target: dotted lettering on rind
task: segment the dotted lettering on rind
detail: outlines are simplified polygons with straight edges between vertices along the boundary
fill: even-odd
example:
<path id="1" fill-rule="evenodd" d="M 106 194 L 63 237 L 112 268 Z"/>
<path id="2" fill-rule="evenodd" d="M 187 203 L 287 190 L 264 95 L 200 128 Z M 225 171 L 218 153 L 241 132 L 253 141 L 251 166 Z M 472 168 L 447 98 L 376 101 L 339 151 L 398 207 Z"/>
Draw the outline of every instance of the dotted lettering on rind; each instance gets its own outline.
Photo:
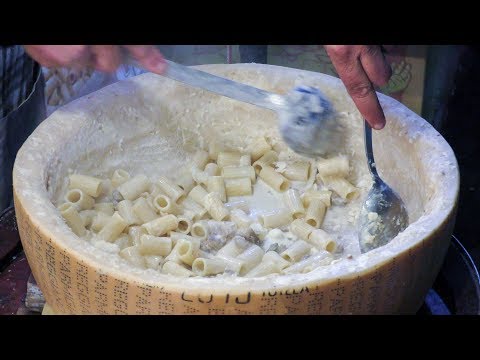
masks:
<path id="1" fill-rule="evenodd" d="M 345 292 L 345 288 L 341 283 L 340 279 L 337 279 L 336 284 L 336 286 L 329 290 L 331 296 L 330 298 L 330 302 L 329 309 L 332 314 L 342 314 L 344 309 L 343 302 Z"/>
<path id="2" fill-rule="evenodd" d="M 86 266 L 81 263 L 77 262 L 76 265 L 77 268 L 76 273 L 76 285 L 78 296 L 78 302 L 80 306 L 81 312 L 83 314 L 88 314 L 91 305 L 89 296 L 90 292 L 89 292 L 88 269 Z"/>
<path id="3" fill-rule="evenodd" d="M 150 301 L 152 294 L 152 289 L 153 287 L 147 285 L 145 286 L 140 286 L 139 288 L 140 292 L 141 293 L 136 295 L 136 314 L 141 315 L 147 315 L 151 314 L 151 301 Z"/>
<path id="4" fill-rule="evenodd" d="M 367 294 L 367 305 L 366 303 L 367 312 L 371 314 L 375 314 L 378 308 L 378 301 L 380 293 L 381 287 L 380 285 L 383 278 L 383 275 L 377 270 L 374 274 L 370 279 L 372 283 L 372 285 L 368 287 Z"/>
<path id="5" fill-rule="evenodd" d="M 96 274 L 97 276 L 94 283 L 94 288 L 95 302 L 97 305 L 97 314 L 108 314 L 107 308 L 108 306 L 108 297 L 107 292 L 108 276 L 97 272 Z"/>
<path id="6" fill-rule="evenodd" d="M 159 312 L 157 313 L 166 315 L 175 313 L 174 312 L 174 304 L 172 298 L 172 294 L 169 293 L 160 289 L 159 292 L 159 297 L 158 302 Z"/>
<path id="7" fill-rule="evenodd" d="M 194 314 L 199 313 L 199 310 L 193 307 L 186 305 L 185 304 L 184 310 L 185 314 Z"/>
<path id="8" fill-rule="evenodd" d="M 268 296 L 262 296 L 261 300 L 260 309 L 260 314 L 275 314 L 277 309 L 278 297 L 270 295 L 266 295 Z"/>
<path id="9" fill-rule="evenodd" d="M 353 282 L 352 289 L 350 296 L 348 307 L 348 313 L 351 314 L 357 314 L 361 313 L 363 296 L 365 287 L 365 282 L 361 277 L 357 277 Z"/>
<path id="10" fill-rule="evenodd" d="M 321 313 L 323 309 L 324 299 L 324 293 L 322 292 L 311 292 L 310 294 L 309 292 L 307 299 L 308 299 L 307 304 L 307 312 L 310 314 L 319 314 Z"/>
<path id="11" fill-rule="evenodd" d="M 52 290 L 52 294 L 54 298 L 55 306 L 63 313 L 65 313 L 64 303 L 61 298 L 57 276 L 56 267 L 56 249 L 52 246 L 50 242 L 46 242 L 45 257 L 48 276 L 49 282 Z"/>
<path id="12" fill-rule="evenodd" d="M 28 222 L 25 221 L 26 214 L 20 213 L 16 218 L 21 220 L 21 226 L 19 226 L 19 230 L 22 240 L 27 238 L 31 240 L 31 245 L 30 249 L 26 249 L 26 251 L 30 250 L 28 254 L 34 257 L 34 258 L 30 265 L 39 285 L 42 289 L 44 297 L 53 303 L 53 301 L 50 288 L 50 284 L 46 280 L 47 278 L 45 266 L 45 261 L 43 255 L 43 239 L 40 237 L 36 237 L 30 232 L 31 228 Z"/>
<path id="13" fill-rule="evenodd" d="M 225 315 L 225 310 L 223 309 L 208 309 L 208 315 Z"/>
<path id="14" fill-rule="evenodd" d="M 128 294 L 129 284 L 123 281 L 115 279 L 114 281 L 113 296 L 113 305 L 115 314 L 128 314 Z"/>
<path id="15" fill-rule="evenodd" d="M 63 286 L 63 290 L 64 294 L 65 302 L 68 312 L 73 314 L 76 313 L 75 303 L 72 292 L 71 264 L 70 259 L 65 250 L 60 254 L 59 269 L 60 282 Z"/>

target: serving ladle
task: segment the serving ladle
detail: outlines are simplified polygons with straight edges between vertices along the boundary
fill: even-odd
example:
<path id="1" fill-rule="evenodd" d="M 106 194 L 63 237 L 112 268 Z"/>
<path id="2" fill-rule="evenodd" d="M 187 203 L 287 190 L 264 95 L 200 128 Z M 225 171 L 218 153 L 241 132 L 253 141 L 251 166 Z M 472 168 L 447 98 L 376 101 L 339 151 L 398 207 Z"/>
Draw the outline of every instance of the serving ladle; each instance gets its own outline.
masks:
<path id="1" fill-rule="evenodd" d="M 361 252 L 364 253 L 386 244 L 390 241 L 408 226 L 408 215 L 404 203 L 391 187 L 382 180 L 378 174 L 374 158 L 372 140 L 372 133 L 371 128 L 368 123 L 364 120 L 364 131 L 365 149 L 367 158 L 368 168 L 373 180 L 373 184 L 367 196 L 359 215 L 358 221 L 359 241 Z"/>
<path id="2" fill-rule="evenodd" d="M 167 60 L 167 70 L 162 75 L 171 79 L 233 99 L 248 103 L 277 112 L 279 121 L 279 130 L 284 140 L 292 150 L 303 155 L 311 157 L 320 156 L 339 147 L 343 138 L 340 126 L 335 119 L 333 108 L 330 102 L 321 91 L 313 87 L 305 86 L 296 87 L 285 95 L 273 93 L 251 86 L 237 82 Z M 139 65 L 134 62 L 135 67 Z"/>

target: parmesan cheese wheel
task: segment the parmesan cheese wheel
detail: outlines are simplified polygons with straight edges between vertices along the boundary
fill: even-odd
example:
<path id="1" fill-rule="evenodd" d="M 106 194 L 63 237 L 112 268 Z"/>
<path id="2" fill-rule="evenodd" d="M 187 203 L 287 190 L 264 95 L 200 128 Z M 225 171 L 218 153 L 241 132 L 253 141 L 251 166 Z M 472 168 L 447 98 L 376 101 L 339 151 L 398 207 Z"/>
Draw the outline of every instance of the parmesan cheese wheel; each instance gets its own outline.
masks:
<path id="1" fill-rule="evenodd" d="M 142 173 L 152 177 L 169 175 L 173 180 L 179 167 L 199 149 L 206 149 L 213 140 L 240 150 L 262 135 L 282 144 L 277 128 L 277 118 L 273 112 L 182 85 L 163 77 L 151 74 L 144 74 L 116 83 L 69 103 L 49 116 L 27 140 L 18 153 L 13 174 L 15 206 L 22 243 L 33 273 L 48 303 L 44 313 L 69 314 L 370 314 L 413 313 L 417 311 L 437 275 L 448 247 L 453 228 L 459 185 L 458 166 L 452 149 L 432 126 L 394 99 L 378 94 L 387 118 L 387 128 L 374 134 L 377 168 L 382 176 L 400 195 L 407 204 L 411 225 L 388 244 L 365 254 L 342 258 L 305 274 L 273 275 L 255 278 L 244 278 L 232 276 L 181 278 L 133 266 L 119 256 L 104 252 L 71 231 L 56 208 L 68 185 L 67 178 L 71 171 L 107 179 L 119 167 L 133 175 Z M 338 113 L 338 121 L 345 127 L 346 145 L 353 166 L 367 177 L 348 179 L 368 190 L 368 175 L 364 156 L 362 131 L 363 121 L 339 79 L 317 73 L 275 66 L 254 64 L 202 65 L 200 69 L 278 93 L 285 93 L 297 84 L 316 86 L 329 97 Z"/>

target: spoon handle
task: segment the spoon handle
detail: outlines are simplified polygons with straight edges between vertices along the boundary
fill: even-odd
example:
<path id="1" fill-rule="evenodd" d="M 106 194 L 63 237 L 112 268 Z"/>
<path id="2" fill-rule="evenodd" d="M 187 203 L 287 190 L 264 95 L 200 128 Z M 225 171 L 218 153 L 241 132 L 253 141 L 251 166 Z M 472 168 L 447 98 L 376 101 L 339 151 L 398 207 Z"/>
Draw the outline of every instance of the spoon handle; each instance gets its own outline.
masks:
<path id="1" fill-rule="evenodd" d="M 224 96 L 261 107 L 276 111 L 285 106 L 284 96 L 266 91 L 241 83 L 237 82 L 186 66 L 174 62 L 166 59 L 167 69 L 162 75 L 166 77 L 183 83 L 187 85 L 205 90 Z M 127 62 L 136 67 L 143 68 L 137 61 L 127 55 Z"/>
<path id="2" fill-rule="evenodd" d="M 372 136 L 372 130 L 370 126 L 366 120 L 364 120 L 364 134 L 365 148 L 367 159 L 368 167 L 374 181 L 376 182 L 380 181 L 380 178 L 377 172 L 373 151 Z"/>

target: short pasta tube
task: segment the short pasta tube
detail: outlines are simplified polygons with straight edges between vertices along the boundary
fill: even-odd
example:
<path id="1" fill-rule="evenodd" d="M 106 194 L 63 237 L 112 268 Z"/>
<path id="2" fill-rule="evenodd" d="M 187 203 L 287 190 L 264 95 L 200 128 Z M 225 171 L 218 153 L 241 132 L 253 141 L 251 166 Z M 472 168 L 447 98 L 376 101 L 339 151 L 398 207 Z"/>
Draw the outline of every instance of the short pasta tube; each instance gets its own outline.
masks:
<path id="1" fill-rule="evenodd" d="M 208 235 L 208 225 L 207 220 L 200 220 L 192 225 L 191 232 L 192 236 L 202 239 L 206 239 Z"/>
<path id="2" fill-rule="evenodd" d="M 164 258 L 162 256 L 152 255 L 146 255 L 145 257 L 144 255 L 145 266 L 148 268 L 156 270 L 160 270 L 163 263 Z"/>
<path id="3" fill-rule="evenodd" d="M 83 191 L 79 189 L 71 189 L 66 193 L 65 197 L 65 201 L 73 204 L 79 211 L 91 209 L 94 206 L 95 202 L 94 198 L 88 195 Z"/>
<path id="4" fill-rule="evenodd" d="M 335 192 L 342 198 L 348 201 L 351 201 L 359 196 L 359 189 L 354 186 L 348 181 L 344 178 L 328 176 L 325 176 L 321 178 L 324 185 L 329 189 Z"/>
<path id="5" fill-rule="evenodd" d="M 138 266 L 143 268 L 146 264 L 145 263 L 144 257 L 141 255 L 137 246 L 130 246 L 120 251 L 119 255 L 124 259 L 130 263 L 136 266 Z"/>
<path id="6" fill-rule="evenodd" d="M 270 144 L 266 141 L 265 137 L 260 137 L 250 144 L 249 149 L 249 151 L 251 155 L 252 160 L 255 161 L 262 157 L 264 154 L 271 150 L 271 148 Z"/>
<path id="7" fill-rule="evenodd" d="M 244 263 L 240 271 L 240 275 L 244 275 L 247 273 L 261 262 L 263 257 L 264 253 L 263 249 L 257 245 L 252 245 L 249 247 L 239 255 L 238 254 L 237 259 L 243 261 Z"/>
<path id="8" fill-rule="evenodd" d="M 289 163 L 286 167 L 282 174 L 286 178 L 293 181 L 307 181 L 309 177 L 310 173 L 310 167 L 312 165 L 308 162 L 298 161 L 294 161 L 296 162 Z"/>
<path id="9" fill-rule="evenodd" d="M 192 161 L 192 162 L 198 169 L 203 170 L 209 161 L 209 153 L 206 151 L 202 150 L 198 150 L 194 155 Z"/>
<path id="10" fill-rule="evenodd" d="M 93 208 L 95 211 L 104 213 L 110 216 L 112 216 L 114 212 L 114 206 L 112 202 L 104 202 L 102 203 L 98 203 L 93 206 Z"/>
<path id="11" fill-rule="evenodd" d="M 238 152 L 234 152 L 222 151 L 218 153 L 217 160 L 217 165 L 221 168 L 225 167 L 226 166 L 238 166 L 242 154 Z"/>
<path id="12" fill-rule="evenodd" d="M 177 215 L 181 213 L 182 209 L 178 204 L 174 202 L 166 195 L 158 194 L 153 200 L 153 204 L 156 209 L 160 212 L 165 213 Z"/>
<path id="13" fill-rule="evenodd" d="M 308 241 L 310 235 L 315 229 L 314 227 L 309 224 L 306 223 L 304 219 L 295 219 L 290 225 L 290 231 L 295 235 L 301 239 Z"/>
<path id="14" fill-rule="evenodd" d="M 209 154 L 209 158 L 214 161 L 217 161 L 218 155 L 222 150 L 222 148 L 217 142 L 213 141 L 209 143 L 209 147 L 208 152 Z"/>
<path id="15" fill-rule="evenodd" d="M 258 176 L 268 185 L 278 192 L 284 192 L 288 190 L 290 186 L 289 180 L 269 166 L 264 166 Z"/>
<path id="16" fill-rule="evenodd" d="M 282 270 L 287 267 L 291 264 L 290 262 L 286 260 L 276 252 L 274 251 L 269 251 L 264 254 L 264 255 L 262 259 L 262 262 L 270 261 L 274 263 L 275 263 L 279 270 Z"/>
<path id="17" fill-rule="evenodd" d="M 142 222 L 141 221 L 137 216 L 133 210 L 133 202 L 129 200 L 121 200 L 117 205 L 118 212 L 120 215 L 126 222 L 129 226 L 132 225 L 138 225 Z"/>
<path id="18" fill-rule="evenodd" d="M 251 161 L 251 155 L 249 154 L 244 154 L 246 155 L 242 155 L 239 161 L 239 166 L 251 166 L 252 162 Z"/>
<path id="19" fill-rule="evenodd" d="M 177 231 L 180 232 L 184 234 L 186 234 L 190 233 L 192 225 L 193 225 L 192 221 L 189 217 L 182 215 L 181 215 L 177 217 L 178 221 L 178 226 Z"/>
<path id="20" fill-rule="evenodd" d="M 227 256 L 220 256 L 222 257 L 217 256 L 217 258 L 221 259 L 225 264 L 226 265 L 225 270 L 226 271 L 234 273 L 238 275 L 244 266 L 245 262 L 236 258 Z"/>
<path id="21" fill-rule="evenodd" d="M 184 169 L 176 181 L 176 185 L 186 193 L 190 192 L 196 184 L 191 172 L 189 169 Z M 155 196 L 160 194 L 161 193 L 156 193 Z"/>
<path id="22" fill-rule="evenodd" d="M 87 233 L 84 225 L 84 221 L 73 204 L 69 203 L 63 203 L 59 208 L 59 210 L 66 223 L 77 236 L 83 236 Z"/>
<path id="23" fill-rule="evenodd" d="M 245 277 L 258 277 L 265 276 L 267 275 L 280 273 L 281 270 L 280 270 L 275 262 L 271 261 L 262 261 L 247 273 L 246 272 Z"/>
<path id="24" fill-rule="evenodd" d="M 77 174 L 73 174 L 69 176 L 69 189 L 77 189 L 81 190 L 91 197 L 97 197 L 101 194 L 102 188 L 102 180 L 95 177 Z"/>
<path id="25" fill-rule="evenodd" d="M 337 243 L 328 233 L 321 229 L 315 229 L 310 235 L 308 239 L 308 241 L 312 244 L 317 247 L 325 250 L 329 252 L 334 252 L 337 248 Z"/>
<path id="26" fill-rule="evenodd" d="M 184 266 L 172 261 L 168 261 L 163 264 L 162 270 L 164 273 L 176 276 L 183 277 L 189 277 L 194 275 L 195 274 Z"/>
<path id="27" fill-rule="evenodd" d="M 177 249 L 176 249 L 179 259 L 184 263 L 191 266 L 193 262 L 198 256 L 200 245 L 200 241 L 196 239 L 194 241 L 190 240 L 182 239 L 177 242 Z"/>
<path id="28" fill-rule="evenodd" d="M 128 180 L 119 186 L 118 185 L 117 191 L 122 195 L 123 199 L 130 200 L 134 200 L 138 198 L 141 194 L 148 191 L 150 186 L 150 182 L 145 175 L 138 175 Z"/>
<path id="29" fill-rule="evenodd" d="M 165 194 L 168 195 L 171 200 L 177 203 L 179 203 L 185 198 L 186 194 L 184 190 L 177 185 L 172 183 L 169 179 L 164 176 L 160 176 L 157 181 L 158 184 Z"/>
<path id="30" fill-rule="evenodd" d="M 280 254 L 285 260 L 292 262 L 296 262 L 303 258 L 305 255 L 309 254 L 312 247 L 312 246 L 303 240 L 297 240 L 284 251 Z"/>
<path id="31" fill-rule="evenodd" d="M 128 225 L 124 219 L 116 212 L 108 221 L 98 234 L 99 238 L 107 242 L 112 242 L 116 240 L 123 231 Z"/>
<path id="32" fill-rule="evenodd" d="M 347 156 L 341 155 L 326 159 L 322 159 L 317 162 L 317 166 L 318 172 L 321 177 L 330 176 L 340 177 L 342 178 L 348 176 L 350 170 L 349 167 L 349 162 Z"/>
<path id="33" fill-rule="evenodd" d="M 290 211 L 286 209 L 281 209 L 273 213 L 263 215 L 259 217 L 260 222 L 264 227 L 269 228 L 275 228 L 290 224 L 292 221 L 292 216 Z"/>
<path id="34" fill-rule="evenodd" d="M 312 271 L 321 266 L 329 265 L 333 261 L 333 257 L 329 253 L 325 251 L 321 251 L 317 253 L 287 267 L 282 270 L 282 273 L 287 274 L 306 273 Z"/>
<path id="35" fill-rule="evenodd" d="M 331 196 L 332 192 L 328 190 L 306 190 L 301 196 L 301 198 L 305 207 L 309 206 L 312 199 L 318 199 L 324 202 L 326 206 L 331 206 Z"/>
<path id="36" fill-rule="evenodd" d="M 95 210 L 88 209 L 90 210 L 84 210 L 79 212 L 79 214 L 83 221 L 84 225 L 86 228 L 90 227 L 97 213 Z"/>
<path id="37" fill-rule="evenodd" d="M 210 176 L 216 176 L 220 175 L 220 169 L 216 163 L 208 163 L 205 167 L 204 172 L 208 174 Z"/>
<path id="38" fill-rule="evenodd" d="M 284 202 L 289 210 L 290 210 L 293 218 L 295 219 L 299 218 L 304 217 L 306 212 L 300 197 L 299 191 L 295 189 L 288 189 L 284 194 Z"/>
<path id="39" fill-rule="evenodd" d="M 204 198 L 208 193 L 201 185 L 197 185 L 192 189 L 188 195 L 188 197 L 192 199 L 197 203 L 200 205 L 204 206 L 203 203 Z"/>
<path id="40" fill-rule="evenodd" d="M 216 193 L 219 197 L 222 202 L 225 202 L 227 197 L 226 192 L 224 180 L 225 179 L 221 176 L 210 176 L 207 181 L 207 189 L 209 193 Z"/>
<path id="41" fill-rule="evenodd" d="M 192 166 L 191 169 L 190 169 L 193 180 L 198 184 L 200 184 L 206 186 L 207 184 L 208 179 L 210 176 L 206 172 L 199 169 L 194 166 Z"/>
<path id="42" fill-rule="evenodd" d="M 220 249 L 218 251 L 216 255 L 218 257 L 230 257 L 234 258 L 242 253 L 246 249 L 244 244 L 242 244 L 235 240 L 235 238 L 228 242 Z"/>
<path id="43" fill-rule="evenodd" d="M 157 218 L 158 215 L 157 215 L 155 211 L 150 205 L 146 198 L 140 197 L 134 202 L 132 207 L 132 211 L 135 215 L 140 221 L 141 223 L 145 223 L 153 220 Z"/>
<path id="44" fill-rule="evenodd" d="M 243 178 L 236 178 L 224 179 L 225 186 L 226 192 L 227 197 L 233 196 L 237 196 L 252 195 L 252 186 L 251 179 L 247 177 Z"/>
<path id="45" fill-rule="evenodd" d="M 138 249 L 142 255 L 150 255 L 167 256 L 172 250 L 172 241 L 170 237 L 158 237 L 150 235 L 142 235 L 139 242 Z"/>
<path id="46" fill-rule="evenodd" d="M 175 245 L 179 241 L 177 240 L 183 239 L 193 241 L 191 240 L 195 239 L 194 237 L 186 234 L 174 231 L 170 231 L 169 235 L 172 241 L 172 244 Z"/>
<path id="47" fill-rule="evenodd" d="M 249 177 L 252 182 L 254 183 L 256 178 L 256 174 L 254 169 L 253 166 L 227 166 L 222 168 L 222 175 L 225 179 L 230 178 L 240 178 Z"/>
<path id="48" fill-rule="evenodd" d="M 190 197 L 188 195 L 187 198 L 183 201 L 181 205 L 185 208 L 184 212 L 186 216 L 187 215 L 192 218 L 193 221 L 197 221 L 201 219 L 207 212 L 207 210 L 203 207 L 204 206 L 199 204 Z"/>
<path id="49" fill-rule="evenodd" d="M 126 171 L 122 169 L 116 169 L 113 173 L 111 179 L 112 186 L 115 188 L 117 188 L 124 183 L 130 179 L 130 174 Z"/>
<path id="50" fill-rule="evenodd" d="M 230 212 L 230 220 L 234 222 L 239 228 L 248 228 L 252 221 L 244 211 L 240 209 L 232 209 Z"/>
<path id="51" fill-rule="evenodd" d="M 214 220 L 221 221 L 227 218 L 230 214 L 228 209 L 226 209 L 219 197 L 216 193 L 209 193 L 204 197 L 203 202 L 204 206 L 207 211 L 212 217 Z"/>
<path id="52" fill-rule="evenodd" d="M 170 214 L 153 220 L 142 225 L 150 235 L 159 236 L 165 235 L 170 231 L 176 230 L 178 226 L 178 220 L 176 216 Z"/>
<path id="53" fill-rule="evenodd" d="M 128 234 L 130 239 L 133 244 L 138 246 L 139 245 L 141 236 L 145 234 L 148 234 L 147 230 L 144 227 L 140 226 L 130 226 L 128 230 Z"/>
<path id="54" fill-rule="evenodd" d="M 312 199 L 308 207 L 306 212 L 305 219 L 306 223 L 316 228 L 320 228 L 323 223 L 326 211 L 326 205 L 322 200 L 318 199 Z"/>
<path id="55" fill-rule="evenodd" d="M 90 229 L 95 232 L 99 232 L 107 223 L 111 216 L 108 215 L 102 212 L 97 212 L 96 216 L 93 218 Z"/>
<path id="56" fill-rule="evenodd" d="M 226 268 L 227 264 L 223 260 L 219 259 L 196 258 L 192 264 L 192 270 L 196 275 L 203 276 L 207 276 L 219 274 L 224 272 Z"/>
<path id="57" fill-rule="evenodd" d="M 277 152 L 271 150 L 269 151 L 268 151 L 260 158 L 253 163 L 253 166 L 256 173 L 259 174 L 263 168 L 271 165 L 278 160 L 278 156 Z"/>

